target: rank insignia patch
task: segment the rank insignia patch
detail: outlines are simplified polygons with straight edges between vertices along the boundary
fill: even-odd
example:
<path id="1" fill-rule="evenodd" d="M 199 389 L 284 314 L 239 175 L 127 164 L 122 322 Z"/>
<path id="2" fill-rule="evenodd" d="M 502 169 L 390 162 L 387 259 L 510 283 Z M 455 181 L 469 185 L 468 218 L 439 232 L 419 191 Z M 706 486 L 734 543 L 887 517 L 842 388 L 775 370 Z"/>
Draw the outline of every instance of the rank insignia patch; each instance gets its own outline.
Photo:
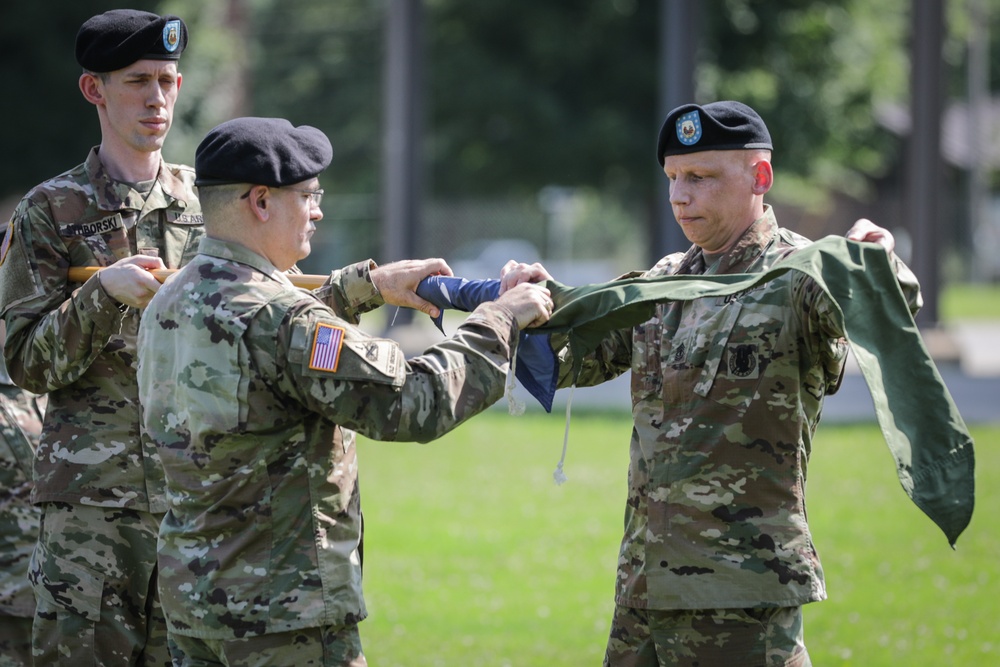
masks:
<path id="1" fill-rule="evenodd" d="M 345 332 L 343 328 L 321 323 L 317 325 L 310 357 L 309 369 L 318 370 L 333 372 L 337 370 L 340 354 Z"/>

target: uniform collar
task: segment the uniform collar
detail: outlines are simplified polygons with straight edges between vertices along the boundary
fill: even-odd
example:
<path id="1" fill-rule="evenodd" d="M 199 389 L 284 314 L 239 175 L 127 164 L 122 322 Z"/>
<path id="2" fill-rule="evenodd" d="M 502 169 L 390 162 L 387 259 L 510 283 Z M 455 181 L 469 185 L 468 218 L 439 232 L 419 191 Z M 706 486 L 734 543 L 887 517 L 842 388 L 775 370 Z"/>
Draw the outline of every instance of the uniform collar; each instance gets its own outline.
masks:
<path id="1" fill-rule="evenodd" d="M 261 273 L 290 287 L 294 287 L 286 273 L 278 269 L 264 257 L 238 243 L 205 236 L 199 241 L 198 253 L 246 265 Z"/>
<path id="2" fill-rule="evenodd" d="M 749 226 L 729 251 L 717 259 L 710 273 L 719 274 L 745 273 L 763 253 L 778 233 L 778 226 L 771 206 L 766 204 L 764 214 Z M 701 248 L 695 245 L 686 252 L 679 266 L 677 273 L 688 274 L 702 274 L 706 272 L 705 256 Z"/>
<path id="3" fill-rule="evenodd" d="M 166 208 L 176 203 L 177 207 L 183 209 L 188 206 L 184 195 L 186 188 L 184 184 L 165 164 L 161 157 L 156 183 L 147 198 L 127 184 L 114 180 L 107 172 L 99 156 L 99 147 L 93 147 L 85 162 L 87 177 L 93 186 L 96 200 L 100 210 L 114 211 L 127 209 L 140 210 L 147 208 Z"/>

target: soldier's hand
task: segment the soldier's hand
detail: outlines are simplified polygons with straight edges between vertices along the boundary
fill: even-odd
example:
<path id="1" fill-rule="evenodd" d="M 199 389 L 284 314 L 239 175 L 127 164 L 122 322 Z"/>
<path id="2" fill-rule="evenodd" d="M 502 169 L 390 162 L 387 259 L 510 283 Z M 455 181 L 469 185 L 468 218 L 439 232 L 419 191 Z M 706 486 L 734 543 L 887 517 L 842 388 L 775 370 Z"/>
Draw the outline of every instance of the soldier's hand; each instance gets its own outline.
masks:
<path id="1" fill-rule="evenodd" d="M 149 270 L 166 268 L 160 258 L 140 255 L 123 258 L 115 263 L 100 270 L 97 274 L 103 289 L 118 302 L 134 308 L 144 308 L 161 285 Z"/>
<path id="2" fill-rule="evenodd" d="M 415 291 L 419 283 L 426 277 L 436 275 L 453 276 L 452 270 L 443 259 L 434 258 L 421 260 L 404 260 L 377 267 L 371 271 L 371 279 L 387 304 L 414 308 L 432 317 L 436 317 L 441 313 L 437 307 L 418 296 Z"/>
<path id="3" fill-rule="evenodd" d="M 496 303 L 504 305 L 513 313 L 519 329 L 538 326 L 548 321 L 554 308 L 554 304 L 548 289 L 536 284 L 524 283 L 510 289 L 497 298 Z"/>
<path id="4" fill-rule="evenodd" d="M 858 219 L 846 234 L 846 238 L 857 241 L 871 242 L 882 246 L 887 252 L 891 252 L 894 248 L 894 237 L 888 230 L 880 227 L 868 219 Z"/>
<path id="5" fill-rule="evenodd" d="M 508 290 L 522 283 L 537 283 L 552 279 L 552 277 L 544 267 L 538 262 L 530 264 L 509 260 L 501 270 L 501 282 L 499 294 L 503 294 Z"/>

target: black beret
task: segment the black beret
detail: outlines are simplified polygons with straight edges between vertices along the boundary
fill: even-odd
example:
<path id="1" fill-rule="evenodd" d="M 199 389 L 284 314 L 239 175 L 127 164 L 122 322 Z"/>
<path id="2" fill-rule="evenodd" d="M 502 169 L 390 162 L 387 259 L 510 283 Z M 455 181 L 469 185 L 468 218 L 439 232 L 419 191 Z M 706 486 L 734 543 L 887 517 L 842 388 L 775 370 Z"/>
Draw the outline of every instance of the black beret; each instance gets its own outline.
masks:
<path id="1" fill-rule="evenodd" d="M 196 186 L 206 186 L 245 183 L 278 187 L 297 183 L 318 176 L 332 161 L 332 146 L 326 135 L 318 129 L 307 125 L 295 127 L 287 120 L 276 118 L 242 117 L 225 122 L 210 131 L 198 147 L 195 154 Z"/>
<path id="2" fill-rule="evenodd" d="M 150 12 L 127 9 L 119 9 L 105 12 L 89 19 L 81 26 L 76 39 L 76 57 L 79 64 L 86 70 L 99 73 L 112 72 L 126 67 L 142 59 L 167 60 L 178 60 L 187 45 L 187 28 L 179 17 L 171 15 L 160 16 Z"/>
<path id="3" fill-rule="evenodd" d="M 662 168 L 665 156 L 714 150 L 772 149 L 771 139 L 765 123 L 753 109 L 742 103 L 734 101 L 720 101 L 703 106 L 688 104 L 676 108 L 669 113 L 659 133 L 657 148 L 657 158 Z"/>

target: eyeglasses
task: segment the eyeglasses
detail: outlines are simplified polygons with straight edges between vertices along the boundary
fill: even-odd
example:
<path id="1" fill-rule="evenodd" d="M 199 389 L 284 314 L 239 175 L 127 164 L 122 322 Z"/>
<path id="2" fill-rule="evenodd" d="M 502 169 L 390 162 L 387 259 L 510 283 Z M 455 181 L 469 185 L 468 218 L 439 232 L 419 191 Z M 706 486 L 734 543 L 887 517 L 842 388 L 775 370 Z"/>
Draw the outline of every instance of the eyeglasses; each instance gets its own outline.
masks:
<path id="1" fill-rule="evenodd" d="M 311 199 L 311 203 L 314 203 L 318 208 L 321 204 L 324 192 L 322 188 L 314 190 L 309 190 L 286 187 L 284 189 L 300 193 Z M 240 199 L 244 199 L 248 198 L 253 188 L 251 187 L 248 191 L 241 195 Z M 277 190 L 281 186 L 274 186 Z"/>
<path id="2" fill-rule="evenodd" d="M 306 195 L 318 208 L 320 205 L 325 191 L 322 188 L 314 190 L 308 190 L 293 188 L 284 188 L 286 189 Z"/>

